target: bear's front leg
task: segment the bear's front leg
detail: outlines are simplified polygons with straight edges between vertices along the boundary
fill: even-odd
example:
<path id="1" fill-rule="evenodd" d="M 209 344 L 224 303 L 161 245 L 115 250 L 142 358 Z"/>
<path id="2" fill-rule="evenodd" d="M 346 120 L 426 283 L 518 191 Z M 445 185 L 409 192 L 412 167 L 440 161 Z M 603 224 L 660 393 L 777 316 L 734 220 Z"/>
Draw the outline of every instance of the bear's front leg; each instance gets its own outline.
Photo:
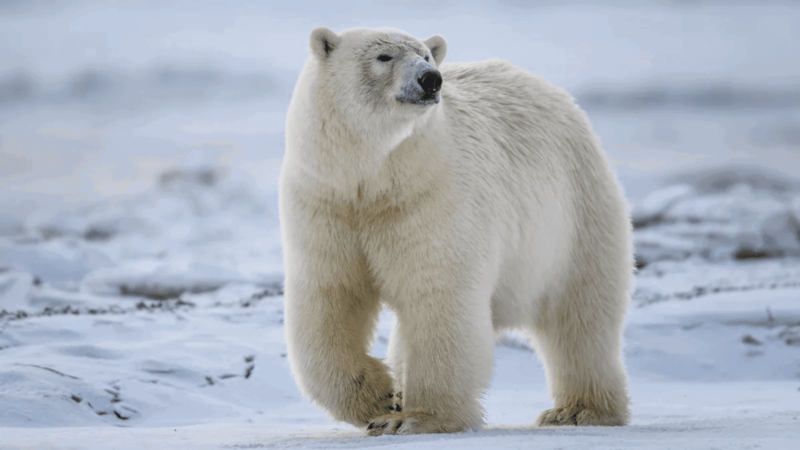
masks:
<path id="1" fill-rule="evenodd" d="M 368 435 L 446 433 L 459 432 L 480 428 L 483 424 L 482 406 L 479 399 L 489 383 L 493 361 L 494 338 L 489 300 L 491 283 L 481 283 L 480 270 L 475 270 L 476 276 L 472 276 L 464 264 L 443 264 L 436 254 L 430 263 L 412 248 L 406 248 L 410 250 L 394 258 L 396 270 L 392 273 L 400 280 L 415 280 L 399 288 L 399 295 L 393 303 L 396 317 L 391 341 L 393 369 L 402 372 L 396 375 L 402 382 L 402 410 L 372 420 L 368 428 Z M 402 273 L 398 268 L 413 268 L 413 273 Z M 404 257 L 412 258 L 409 265 L 404 265 Z M 453 267 L 463 269 L 461 273 L 452 272 Z"/>
<path id="2" fill-rule="evenodd" d="M 354 289 L 342 285 L 319 288 L 312 287 L 313 283 L 293 283 L 287 275 L 285 320 L 288 357 L 295 377 L 303 393 L 328 411 L 334 419 L 347 422 L 360 427 L 366 426 L 371 419 L 394 411 L 395 401 L 394 395 L 395 387 L 388 366 L 381 361 L 367 354 L 369 337 L 374 327 L 379 304 L 370 291 L 362 287 Z"/>
<path id="3" fill-rule="evenodd" d="M 375 328 L 380 306 L 378 293 L 366 264 L 365 258 L 343 230 L 336 230 L 334 222 L 329 221 L 321 226 L 312 229 L 313 220 L 309 220 L 303 227 L 287 228 L 284 243 L 286 275 L 285 300 L 285 328 L 288 358 L 297 383 L 304 394 L 329 412 L 333 418 L 363 428 L 374 418 L 395 411 L 394 381 L 387 365 L 368 354 L 370 341 Z"/>

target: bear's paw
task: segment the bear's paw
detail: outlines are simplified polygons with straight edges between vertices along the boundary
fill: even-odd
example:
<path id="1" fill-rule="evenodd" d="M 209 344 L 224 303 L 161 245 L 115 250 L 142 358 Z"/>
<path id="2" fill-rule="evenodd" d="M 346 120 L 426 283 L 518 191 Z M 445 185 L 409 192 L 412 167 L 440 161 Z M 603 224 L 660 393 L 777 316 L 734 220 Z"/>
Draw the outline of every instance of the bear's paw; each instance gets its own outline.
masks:
<path id="1" fill-rule="evenodd" d="M 605 413 L 601 413 L 594 409 L 579 404 L 570 406 L 550 409 L 545 411 L 540 414 L 535 423 L 537 427 L 552 426 L 624 426 L 627 422 L 627 418 L 625 414 Z"/>
<path id="2" fill-rule="evenodd" d="M 372 419 L 396 412 L 402 400 L 395 392 L 394 381 L 389 372 L 389 368 L 381 361 L 375 358 L 368 358 L 365 365 L 351 377 L 345 385 L 348 387 L 343 396 L 347 401 L 335 403 L 328 402 L 329 407 L 334 406 L 331 411 L 333 416 L 336 420 L 344 421 L 359 427 L 365 427 Z"/>
<path id="3" fill-rule="evenodd" d="M 367 427 L 368 436 L 393 435 L 398 434 L 402 435 L 419 434 L 448 433 L 453 433 L 466 431 L 470 428 L 453 420 L 448 420 L 431 413 L 417 412 L 397 412 L 385 415 L 372 420 Z"/>

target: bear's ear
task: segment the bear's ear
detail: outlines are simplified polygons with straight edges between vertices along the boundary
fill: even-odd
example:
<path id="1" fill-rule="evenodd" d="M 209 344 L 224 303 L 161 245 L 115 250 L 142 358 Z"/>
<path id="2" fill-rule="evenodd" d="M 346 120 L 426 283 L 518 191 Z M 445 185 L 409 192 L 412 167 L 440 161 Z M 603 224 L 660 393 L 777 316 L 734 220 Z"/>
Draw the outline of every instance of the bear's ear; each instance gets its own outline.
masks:
<path id="1" fill-rule="evenodd" d="M 423 41 L 430 50 L 438 67 L 442 63 L 446 55 L 447 47 L 446 41 L 441 35 L 435 35 Z"/>
<path id="2" fill-rule="evenodd" d="M 340 37 L 333 31 L 325 27 L 318 27 L 311 32 L 309 45 L 310 44 L 310 51 L 322 59 L 326 59 L 340 42 Z"/>

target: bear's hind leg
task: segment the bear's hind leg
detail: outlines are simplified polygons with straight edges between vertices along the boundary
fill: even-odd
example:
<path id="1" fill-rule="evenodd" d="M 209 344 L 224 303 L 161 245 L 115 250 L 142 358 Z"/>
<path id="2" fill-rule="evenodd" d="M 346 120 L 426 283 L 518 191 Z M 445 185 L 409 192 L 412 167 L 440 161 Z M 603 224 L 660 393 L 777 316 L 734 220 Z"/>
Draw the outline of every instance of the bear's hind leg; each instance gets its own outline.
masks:
<path id="1" fill-rule="evenodd" d="M 629 402 L 626 385 L 626 377 L 621 351 L 624 311 L 627 305 L 627 288 L 620 285 L 615 288 L 610 284 L 604 285 L 593 280 L 584 279 L 571 285 L 559 299 L 549 305 L 535 327 L 533 343 L 544 365 L 550 394 L 554 401 L 555 407 L 540 414 L 535 423 L 539 426 L 552 426 L 565 425 L 622 426 L 629 422 Z"/>

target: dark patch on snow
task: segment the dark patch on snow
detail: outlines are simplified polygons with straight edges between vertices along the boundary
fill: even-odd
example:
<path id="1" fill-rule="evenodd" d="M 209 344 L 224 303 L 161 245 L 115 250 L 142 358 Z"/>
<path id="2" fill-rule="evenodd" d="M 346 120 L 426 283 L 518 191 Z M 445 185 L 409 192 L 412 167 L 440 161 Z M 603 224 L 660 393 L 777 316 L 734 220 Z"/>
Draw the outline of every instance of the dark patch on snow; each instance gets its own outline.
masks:
<path id="1" fill-rule="evenodd" d="M 739 260 L 757 259 L 772 258 L 778 258 L 784 256 L 784 252 L 778 249 L 766 250 L 755 250 L 751 248 L 747 247 L 743 247 L 734 252 L 734 259 Z"/>
<path id="2" fill-rule="evenodd" d="M 102 242 L 110 240 L 115 234 L 113 230 L 96 227 L 91 227 L 85 231 L 83 237 L 88 241 L 97 241 Z"/>
<path id="3" fill-rule="evenodd" d="M 25 364 L 17 363 L 16 365 L 32 367 L 37 368 L 51 372 L 63 377 L 69 378 L 71 379 L 80 380 L 80 378 L 60 372 L 60 371 L 44 366 L 37 365 L 33 364 Z"/>
<path id="4" fill-rule="evenodd" d="M 132 313 L 139 311 L 156 312 L 170 312 L 183 311 L 196 307 L 194 303 L 178 299 L 173 301 L 157 301 L 149 302 L 141 301 L 132 307 L 124 308 L 117 305 L 111 305 L 105 308 L 89 307 L 79 307 L 68 305 L 61 307 L 47 307 L 38 312 L 29 312 L 24 310 L 10 311 L 4 310 L 0 311 L 0 319 L 5 319 L 10 321 L 19 320 L 36 317 L 41 317 L 65 315 L 122 315 Z"/>
<path id="5" fill-rule="evenodd" d="M 113 420 L 114 416 L 116 419 L 126 421 L 139 415 L 139 412 L 135 409 L 125 405 L 119 404 L 111 408 L 104 408 L 93 406 L 91 402 L 87 402 L 87 406 L 97 415 L 103 417 L 108 417 Z M 115 392 L 107 390 L 105 391 L 114 394 L 114 398 L 110 399 L 111 403 L 118 403 L 121 401 Z"/>
<path id="6" fill-rule="evenodd" d="M 149 303 L 141 301 L 136 304 L 136 309 L 150 311 L 150 312 L 162 310 L 167 311 L 174 311 L 184 307 L 192 308 L 196 306 L 194 303 L 183 300 L 179 298 L 175 300 L 151 302 Z"/>
<path id="7" fill-rule="evenodd" d="M 282 286 L 279 284 L 274 284 L 265 287 L 262 291 L 255 293 L 248 297 L 239 301 L 240 306 L 245 308 L 256 305 L 259 301 L 265 298 L 283 295 L 284 293 Z"/>
<path id="8" fill-rule="evenodd" d="M 40 235 L 43 240 L 47 241 L 62 237 L 65 234 L 60 230 L 55 228 L 49 227 L 43 227 L 38 230 Z"/>
<path id="9" fill-rule="evenodd" d="M 779 338 L 784 341 L 787 345 L 792 346 L 800 347 L 800 327 L 788 327 L 778 334 Z"/>
<path id="10" fill-rule="evenodd" d="M 28 99 L 34 94 L 36 82 L 30 75 L 22 71 L 15 72 L 0 81 L 0 104 L 6 103 L 7 104 L 21 102 Z"/>
<path id="11" fill-rule="evenodd" d="M 155 300 L 151 301 L 143 300 L 138 302 L 132 307 L 124 307 L 114 304 L 107 307 L 83 307 L 68 305 L 61 307 L 55 307 L 49 306 L 38 312 L 33 312 L 24 310 L 10 311 L 4 309 L 0 311 L 0 320 L 4 319 L 11 321 L 37 317 L 43 317 L 67 315 L 121 315 L 143 311 L 154 313 L 159 312 L 170 312 L 185 311 L 196 307 L 195 303 L 179 298 L 175 299 Z M 283 290 L 278 285 L 274 285 L 238 302 L 238 306 L 245 308 L 254 306 L 260 301 L 265 298 L 283 295 Z M 224 304 L 216 301 L 212 306 L 216 307 L 237 305 L 237 303 Z M 283 319 L 279 318 L 276 322 L 283 324 Z M 282 310 L 277 313 L 283 315 Z"/>
<path id="12" fill-rule="evenodd" d="M 158 185 L 163 189 L 169 189 L 180 184 L 199 185 L 197 186 L 212 187 L 217 185 L 222 175 L 219 168 L 207 167 L 193 170 L 175 169 L 166 170 L 159 175 Z"/>
<path id="13" fill-rule="evenodd" d="M 120 285 L 119 290 L 120 295 L 125 296 L 142 297 L 157 300 L 165 300 L 178 299 L 184 293 L 200 293 L 213 292 L 221 287 L 221 283 L 204 285 L 202 284 L 190 287 L 178 286 L 165 286 L 154 284 Z"/>
<path id="14" fill-rule="evenodd" d="M 28 313 L 24 310 L 12 311 L 10 312 L 4 309 L 0 313 L 0 319 L 16 320 L 23 319 L 28 317 Z"/>
<path id="15" fill-rule="evenodd" d="M 173 374 L 177 373 L 177 371 L 173 369 L 141 369 L 149 373 L 162 375 Z"/>
<path id="16" fill-rule="evenodd" d="M 773 315 L 769 306 L 767 306 L 766 308 L 767 322 L 767 326 L 772 329 L 775 325 L 775 319 Z"/>
<path id="17" fill-rule="evenodd" d="M 742 337 L 742 343 L 749 345 L 758 346 L 764 345 L 763 344 L 763 343 L 752 336 L 752 335 L 748 334 Z"/>
<path id="18" fill-rule="evenodd" d="M 113 88 L 115 84 L 111 76 L 106 72 L 93 69 L 86 69 L 73 76 L 67 88 L 67 93 L 68 97 L 78 100 L 85 100 L 94 102 L 101 100 L 99 97 Z"/>
<path id="19" fill-rule="evenodd" d="M 707 295 L 714 294 L 732 292 L 745 292 L 757 290 L 795 288 L 800 287 L 800 282 L 790 282 L 774 283 L 765 282 L 735 286 L 706 286 L 708 287 L 697 286 L 685 291 L 678 291 L 670 294 L 666 293 L 654 292 L 638 289 L 633 293 L 632 298 L 639 308 L 655 303 L 672 299 L 689 300 Z"/>

